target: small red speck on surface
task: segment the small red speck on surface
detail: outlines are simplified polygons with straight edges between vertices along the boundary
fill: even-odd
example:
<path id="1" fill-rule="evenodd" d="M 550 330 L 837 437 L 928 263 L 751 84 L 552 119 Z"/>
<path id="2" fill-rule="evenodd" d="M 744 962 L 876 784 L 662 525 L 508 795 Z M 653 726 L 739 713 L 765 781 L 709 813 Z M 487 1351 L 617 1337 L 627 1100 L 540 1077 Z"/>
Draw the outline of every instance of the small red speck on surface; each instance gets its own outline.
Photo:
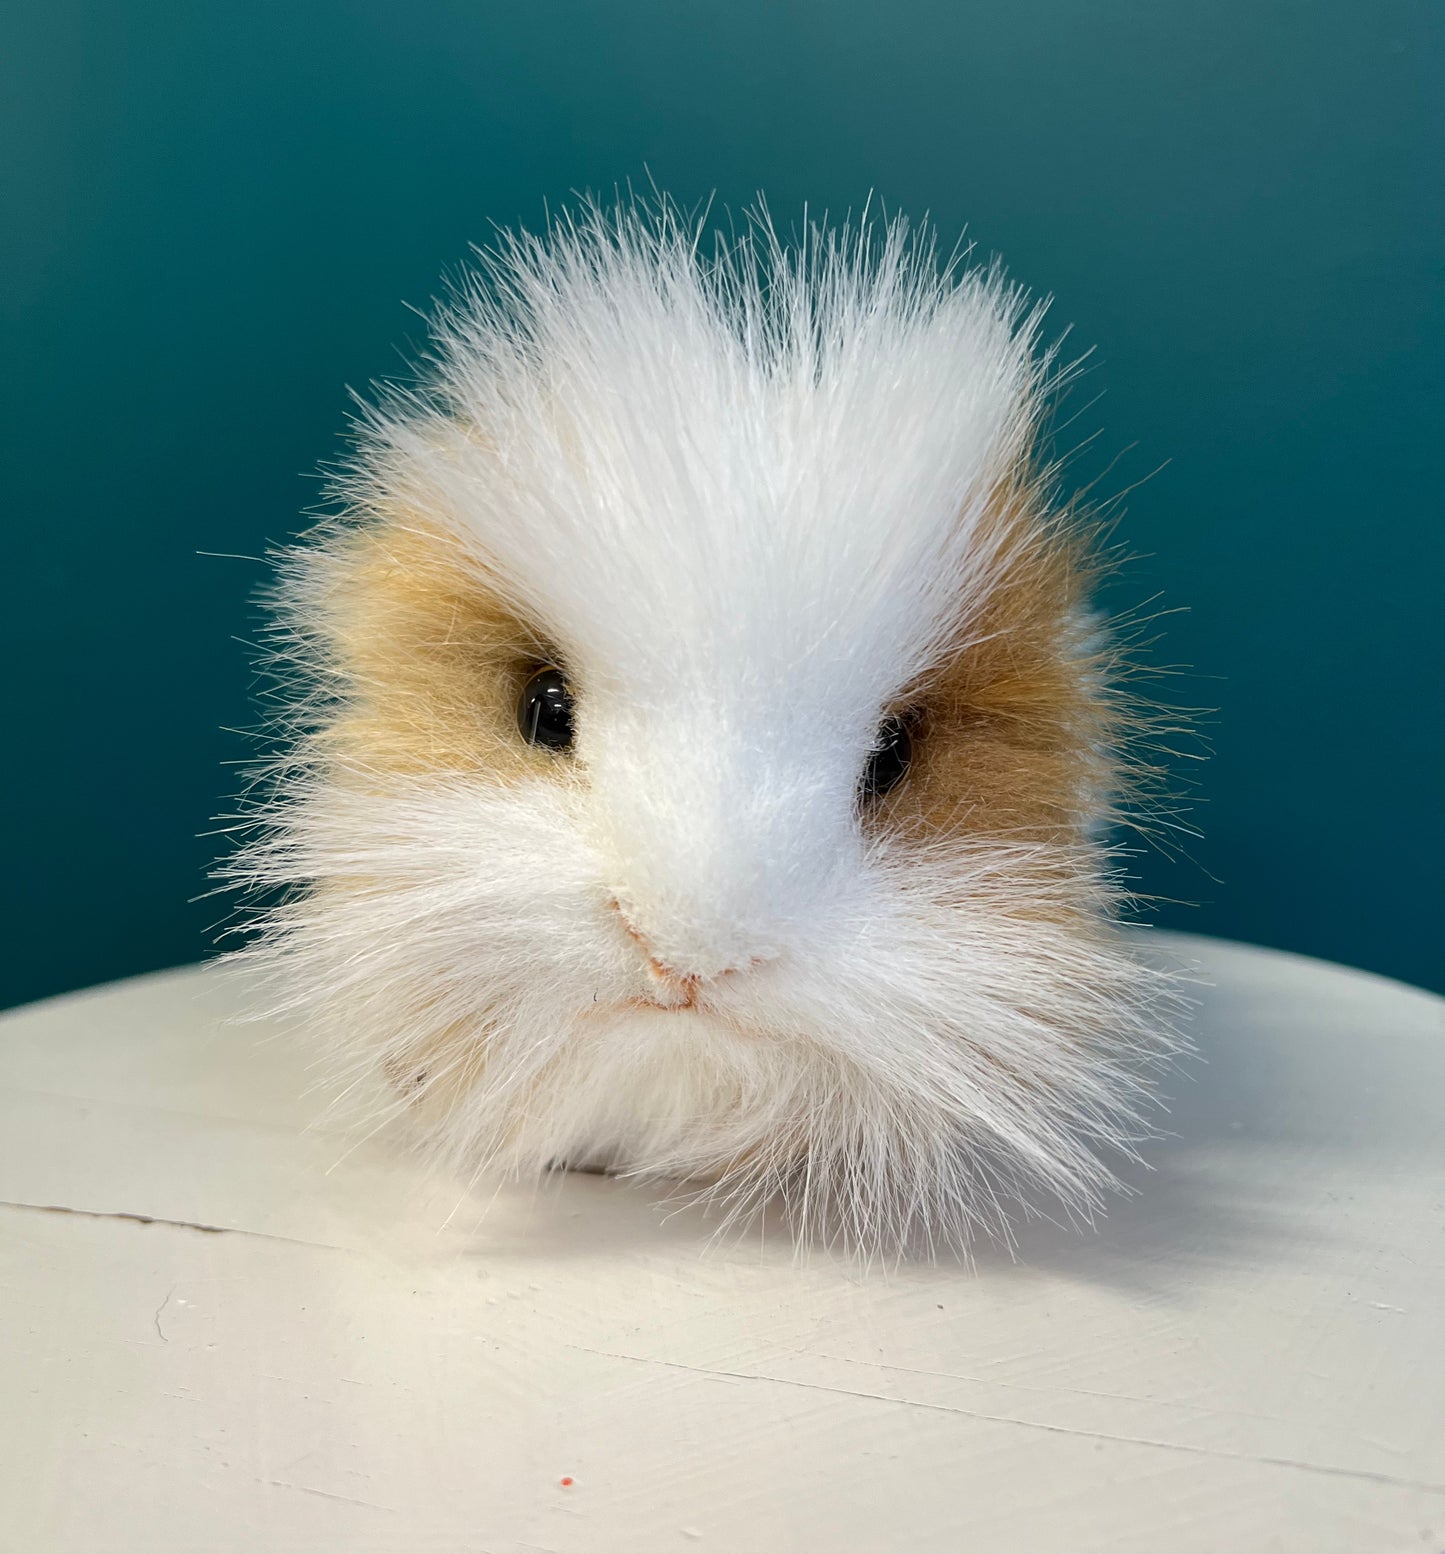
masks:
<path id="1" fill-rule="evenodd" d="M 560 1483 L 562 1487 L 571 1487 L 574 1482 L 573 1478 L 570 1476 L 565 1476 L 560 1479 Z"/>

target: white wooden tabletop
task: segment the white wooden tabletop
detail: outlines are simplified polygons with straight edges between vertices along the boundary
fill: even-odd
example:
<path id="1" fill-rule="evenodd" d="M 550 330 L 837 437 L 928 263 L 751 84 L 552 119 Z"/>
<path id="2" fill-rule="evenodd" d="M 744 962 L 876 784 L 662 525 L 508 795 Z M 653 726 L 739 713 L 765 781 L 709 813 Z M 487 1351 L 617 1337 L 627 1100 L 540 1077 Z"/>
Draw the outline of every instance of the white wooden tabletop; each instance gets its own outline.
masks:
<path id="1" fill-rule="evenodd" d="M 717 1247 L 695 1213 L 660 1213 L 645 1194 L 607 1179 L 561 1174 L 539 1191 L 472 1192 L 419 1174 L 390 1141 L 355 1148 L 320 1127 L 302 1044 L 224 1022 L 238 991 L 208 968 L 161 974 L 45 1003 L 0 1017 L 0 1550 L 15 1554 L 330 1554 L 650 1554 L 654 1551 L 1077 1554 L 1445 1550 L 1445 1000 L 1338 967 L 1217 942 L 1156 937 L 1212 980 L 1192 1032 L 1205 1060 L 1171 1082 L 1173 1136 L 1148 1151 L 1153 1168 L 1096 1232 L 1026 1231 L 1017 1261 L 865 1271 L 822 1255 L 800 1264 L 782 1233 Z"/>

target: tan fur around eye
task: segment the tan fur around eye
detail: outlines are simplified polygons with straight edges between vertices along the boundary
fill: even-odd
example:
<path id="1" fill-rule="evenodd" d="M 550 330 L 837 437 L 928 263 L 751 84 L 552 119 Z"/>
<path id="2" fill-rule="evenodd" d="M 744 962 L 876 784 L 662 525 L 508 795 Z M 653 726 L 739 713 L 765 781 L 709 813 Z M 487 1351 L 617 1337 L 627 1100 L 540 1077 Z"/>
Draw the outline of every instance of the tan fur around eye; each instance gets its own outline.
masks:
<path id="1" fill-rule="evenodd" d="M 1082 599 L 1088 571 L 1081 543 L 1062 528 L 1046 529 L 1030 512 L 1026 493 L 1009 493 L 991 508 L 1001 541 L 999 574 L 986 606 L 960 625 L 958 639 L 947 659 L 919 690 L 913 761 L 906 776 L 880 808 L 877 823 L 924 836 L 977 836 L 1025 842 L 1073 843 L 1107 783 L 1112 714 L 1099 689 L 1100 662 L 1080 644 Z"/>
<path id="2" fill-rule="evenodd" d="M 519 737 L 515 706 L 528 673 L 551 656 L 548 649 L 488 586 L 485 577 L 446 536 L 394 522 L 354 531 L 335 554 L 323 609 L 329 649 L 344 687 L 342 709 L 320 737 L 324 749 L 348 765 L 388 774 L 473 773 L 518 777 L 556 769 L 558 757 L 528 745 Z"/>

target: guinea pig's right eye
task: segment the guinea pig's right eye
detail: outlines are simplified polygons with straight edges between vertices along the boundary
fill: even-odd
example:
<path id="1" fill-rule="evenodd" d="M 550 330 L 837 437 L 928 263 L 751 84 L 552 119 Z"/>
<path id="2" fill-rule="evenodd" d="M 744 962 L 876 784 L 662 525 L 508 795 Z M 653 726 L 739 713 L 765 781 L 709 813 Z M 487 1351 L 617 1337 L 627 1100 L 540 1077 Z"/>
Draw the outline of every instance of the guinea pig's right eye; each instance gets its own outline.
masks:
<path id="1" fill-rule="evenodd" d="M 915 719 L 909 714 L 886 717 L 879 729 L 860 783 L 860 798 L 865 804 L 877 801 L 893 789 L 903 778 L 912 760 L 913 746 L 911 725 Z"/>
<path id="2" fill-rule="evenodd" d="M 532 744 L 558 750 L 570 748 L 574 737 L 574 705 L 571 691 L 561 670 L 548 666 L 533 674 L 524 685 L 518 707 L 518 724 L 523 737 Z"/>

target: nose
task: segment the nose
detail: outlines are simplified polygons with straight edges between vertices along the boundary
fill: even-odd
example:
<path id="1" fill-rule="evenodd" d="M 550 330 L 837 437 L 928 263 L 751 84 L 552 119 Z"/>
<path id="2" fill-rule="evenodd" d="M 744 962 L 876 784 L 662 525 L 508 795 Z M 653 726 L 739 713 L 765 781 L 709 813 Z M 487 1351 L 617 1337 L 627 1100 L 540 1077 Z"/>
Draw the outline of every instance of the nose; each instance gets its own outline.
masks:
<path id="1" fill-rule="evenodd" d="M 594 708 L 598 731 L 595 746 L 578 745 L 586 767 L 610 899 L 615 900 L 646 957 L 664 978 L 712 980 L 779 956 L 803 934 L 858 850 L 851 760 L 845 777 L 828 740 L 807 727 L 797 734 L 797 707 L 789 699 L 790 725 L 775 730 L 771 713 L 701 688 L 690 701 L 674 694 L 641 710 L 627 703 L 603 702 Z"/>
<path id="2" fill-rule="evenodd" d="M 766 955 L 756 955 L 739 964 L 708 967 L 704 969 L 671 965 L 659 957 L 645 935 L 632 921 L 620 902 L 614 898 L 609 903 L 609 907 L 617 916 L 625 933 L 638 947 L 645 959 L 647 972 L 651 985 L 651 1001 L 663 1007 L 685 1008 L 694 1006 L 699 991 L 705 984 L 722 980 L 744 970 L 764 964 L 773 957 Z"/>

